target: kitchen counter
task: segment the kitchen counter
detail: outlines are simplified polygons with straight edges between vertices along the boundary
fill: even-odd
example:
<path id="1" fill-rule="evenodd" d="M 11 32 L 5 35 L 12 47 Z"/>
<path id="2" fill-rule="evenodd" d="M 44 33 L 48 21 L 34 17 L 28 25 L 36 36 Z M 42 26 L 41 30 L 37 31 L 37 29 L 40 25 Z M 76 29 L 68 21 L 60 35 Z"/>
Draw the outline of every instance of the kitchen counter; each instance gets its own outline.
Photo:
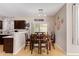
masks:
<path id="1" fill-rule="evenodd" d="M 13 45 L 14 43 L 13 48 L 14 46 L 13 51 L 14 49 L 13 53 L 15 54 L 19 51 L 21 51 L 19 50 L 25 46 L 25 33 L 27 32 L 22 32 L 24 31 L 20 32 L 14 32 L 14 39 L 13 43 L 14 41 Z"/>
<path id="2" fill-rule="evenodd" d="M 0 44 L 3 44 L 3 40 L 4 42 L 3 37 L 8 36 L 10 35 L 8 35 L 0 34 Z"/>
<path id="3" fill-rule="evenodd" d="M 13 35 L 8 35 L 0 34 L 1 38 L 3 37 L 2 41 L 3 39 L 4 41 L 4 47 L 3 48 L 6 53 L 11 53 L 15 54 L 21 50 L 25 45 L 25 33 L 28 33 L 24 31 L 21 32 L 14 32 Z"/>

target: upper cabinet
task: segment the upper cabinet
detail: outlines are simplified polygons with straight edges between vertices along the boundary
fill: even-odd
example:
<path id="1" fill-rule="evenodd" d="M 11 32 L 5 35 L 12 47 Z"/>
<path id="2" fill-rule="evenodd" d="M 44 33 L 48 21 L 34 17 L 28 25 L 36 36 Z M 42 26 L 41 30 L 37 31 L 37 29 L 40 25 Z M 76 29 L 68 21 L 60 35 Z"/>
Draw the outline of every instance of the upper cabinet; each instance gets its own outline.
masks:
<path id="1" fill-rule="evenodd" d="M 3 29 L 3 24 L 2 26 L 3 22 L 1 20 L 0 23 L 0 29 Z"/>
<path id="2" fill-rule="evenodd" d="M 26 25 L 26 24 L 25 20 L 15 20 L 14 23 L 14 29 L 25 29 Z"/>

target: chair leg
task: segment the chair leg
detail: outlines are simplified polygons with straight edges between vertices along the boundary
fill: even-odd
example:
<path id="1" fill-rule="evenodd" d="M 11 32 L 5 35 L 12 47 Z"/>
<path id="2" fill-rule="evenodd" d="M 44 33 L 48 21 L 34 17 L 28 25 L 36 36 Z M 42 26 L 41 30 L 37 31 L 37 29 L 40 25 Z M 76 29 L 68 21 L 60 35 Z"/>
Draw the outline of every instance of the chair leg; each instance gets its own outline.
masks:
<path id="1" fill-rule="evenodd" d="M 41 42 L 39 40 L 38 52 L 38 54 L 41 54 Z"/>
<path id="2" fill-rule="evenodd" d="M 33 52 L 33 45 L 32 43 L 30 47 L 31 53 L 32 55 Z"/>
<path id="3" fill-rule="evenodd" d="M 40 44 L 40 48 L 39 49 L 41 55 L 41 42 Z"/>
<path id="4" fill-rule="evenodd" d="M 55 49 L 55 47 L 54 43 L 52 44 L 54 49 Z"/>
<path id="5" fill-rule="evenodd" d="M 32 45 L 30 41 L 30 51 L 32 49 Z"/>
<path id="6" fill-rule="evenodd" d="M 34 45 L 32 42 L 31 47 L 31 55 L 33 53 Z"/>
<path id="7" fill-rule="evenodd" d="M 26 42 L 25 45 L 24 49 L 26 49 L 28 42 Z"/>
<path id="8" fill-rule="evenodd" d="M 38 55 L 39 53 L 39 47 L 38 49 Z"/>
<path id="9" fill-rule="evenodd" d="M 31 55 L 33 52 L 33 48 L 31 51 Z"/>
<path id="10" fill-rule="evenodd" d="M 51 45 L 50 42 L 48 48 L 49 46 L 49 50 L 51 50 Z"/>
<path id="11" fill-rule="evenodd" d="M 47 54 L 49 54 L 48 49 L 48 44 L 46 44 Z"/>

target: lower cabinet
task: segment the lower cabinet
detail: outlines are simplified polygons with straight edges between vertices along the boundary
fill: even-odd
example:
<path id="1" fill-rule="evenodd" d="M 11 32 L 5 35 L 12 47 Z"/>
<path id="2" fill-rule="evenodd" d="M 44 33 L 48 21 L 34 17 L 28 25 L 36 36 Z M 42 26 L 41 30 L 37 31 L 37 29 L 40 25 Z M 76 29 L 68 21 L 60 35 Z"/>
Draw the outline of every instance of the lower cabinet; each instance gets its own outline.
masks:
<path id="1" fill-rule="evenodd" d="M 13 53 L 13 38 L 4 38 L 4 40 L 3 51 L 6 53 Z"/>
<path id="2" fill-rule="evenodd" d="M 0 45 L 2 45 L 3 44 L 3 40 L 1 36 L 0 37 Z"/>

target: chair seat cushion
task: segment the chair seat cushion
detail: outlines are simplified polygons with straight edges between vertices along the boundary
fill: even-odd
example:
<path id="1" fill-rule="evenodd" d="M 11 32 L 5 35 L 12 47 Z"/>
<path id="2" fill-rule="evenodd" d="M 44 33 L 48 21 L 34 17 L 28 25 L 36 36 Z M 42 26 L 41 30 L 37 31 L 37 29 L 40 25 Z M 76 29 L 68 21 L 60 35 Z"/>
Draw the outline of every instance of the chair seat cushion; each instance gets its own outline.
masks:
<path id="1" fill-rule="evenodd" d="M 41 46 L 46 46 L 46 44 L 41 44 Z"/>
<path id="2" fill-rule="evenodd" d="M 38 46 L 38 44 L 34 44 L 34 46 Z"/>

